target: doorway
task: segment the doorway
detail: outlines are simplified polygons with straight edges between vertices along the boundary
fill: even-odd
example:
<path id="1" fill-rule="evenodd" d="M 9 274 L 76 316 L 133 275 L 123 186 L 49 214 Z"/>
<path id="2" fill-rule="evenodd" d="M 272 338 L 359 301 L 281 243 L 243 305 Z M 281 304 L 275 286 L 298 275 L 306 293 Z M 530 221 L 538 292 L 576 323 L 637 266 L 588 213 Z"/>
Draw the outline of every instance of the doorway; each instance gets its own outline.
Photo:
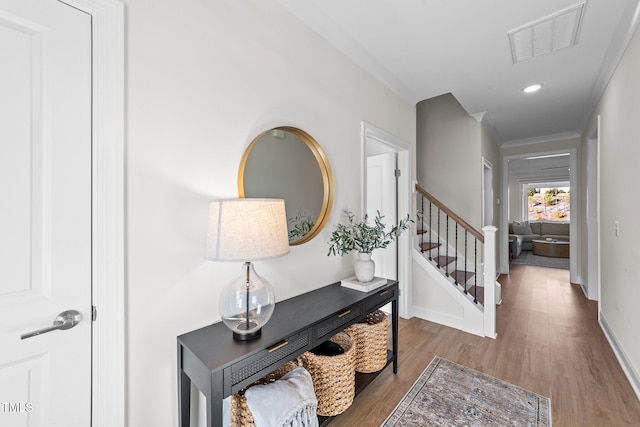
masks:
<path id="1" fill-rule="evenodd" d="M 522 188 L 520 184 L 523 180 L 522 173 L 526 174 L 529 183 L 536 181 L 540 182 L 565 181 L 568 173 L 569 188 L 577 188 L 577 148 L 567 148 L 562 150 L 531 152 L 524 154 L 503 157 L 503 167 L 502 192 L 506 196 L 505 201 L 502 205 L 502 218 L 501 223 L 504 230 L 508 229 L 509 221 L 526 219 L 523 212 L 525 208 L 523 201 Z M 578 232 L 579 215 L 575 215 L 573 220 L 569 224 L 570 256 L 569 261 L 570 279 L 571 283 L 581 283 L 580 272 L 578 268 L 578 263 L 581 241 L 581 237 Z M 547 159 L 555 159 L 568 157 L 568 166 L 561 167 L 566 171 L 558 173 L 555 166 L 538 168 L 544 172 L 543 178 L 539 171 L 534 173 L 526 169 L 519 174 L 515 165 L 524 161 Z M 509 273 L 508 244 L 508 233 L 503 233 L 499 250 L 500 254 L 500 271 L 505 274 Z M 580 195 L 578 191 L 571 195 L 569 202 L 570 211 L 577 213 L 580 202 Z"/>
<path id="2" fill-rule="evenodd" d="M 361 143 L 362 161 L 362 178 L 361 182 L 362 212 L 368 214 L 369 218 L 374 218 L 378 209 L 384 217 L 383 221 L 388 225 L 411 213 L 411 197 L 413 193 L 411 175 L 411 145 L 407 142 L 369 124 L 362 121 Z M 412 237 L 410 231 L 400 235 L 395 244 L 384 251 L 378 250 L 379 254 L 374 253 L 376 264 L 376 276 L 398 279 L 400 288 L 399 315 L 404 318 L 411 318 L 411 247 Z"/>

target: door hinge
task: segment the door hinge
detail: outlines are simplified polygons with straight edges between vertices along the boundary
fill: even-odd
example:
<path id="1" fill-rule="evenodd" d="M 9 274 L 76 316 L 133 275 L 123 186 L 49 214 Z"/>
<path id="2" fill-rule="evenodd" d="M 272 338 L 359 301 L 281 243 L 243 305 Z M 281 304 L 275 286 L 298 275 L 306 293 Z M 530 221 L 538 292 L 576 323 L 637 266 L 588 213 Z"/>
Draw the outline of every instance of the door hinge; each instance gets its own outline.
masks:
<path id="1" fill-rule="evenodd" d="M 396 169 L 395 172 L 395 177 L 400 177 L 401 175 L 401 171 L 398 169 Z"/>
<path id="2" fill-rule="evenodd" d="M 92 306 L 91 312 L 92 314 L 92 321 L 96 321 L 97 317 L 97 310 L 95 306 Z"/>

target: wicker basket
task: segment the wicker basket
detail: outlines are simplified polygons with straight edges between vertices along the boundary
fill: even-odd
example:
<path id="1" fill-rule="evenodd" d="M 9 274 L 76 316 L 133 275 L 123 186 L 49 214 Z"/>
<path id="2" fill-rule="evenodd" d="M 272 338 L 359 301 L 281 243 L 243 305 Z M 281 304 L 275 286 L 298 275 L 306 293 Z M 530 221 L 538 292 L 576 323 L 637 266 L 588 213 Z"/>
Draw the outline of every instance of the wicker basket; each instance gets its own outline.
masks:
<path id="1" fill-rule="evenodd" d="M 355 395 L 355 341 L 347 334 L 341 331 L 329 340 L 338 344 L 345 350 L 343 354 L 332 356 L 316 355 L 308 351 L 298 358 L 311 375 L 318 403 L 317 414 L 323 416 L 332 416 L 340 414 L 350 407 Z"/>
<path id="2" fill-rule="evenodd" d="M 388 321 L 386 314 L 379 310 L 369 314 L 359 323 L 354 324 L 345 331 L 353 338 L 356 344 L 355 370 L 358 372 L 367 373 L 375 372 L 384 368 L 387 363 L 387 353 L 388 339 L 387 335 Z"/>
<path id="3" fill-rule="evenodd" d="M 250 387 L 254 385 L 272 383 L 297 367 L 298 363 L 295 361 L 290 361 L 284 365 L 237 393 L 232 395 L 230 401 L 230 427 L 255 427 L 254 420 L 247 403 L 247 400 L 244 395 L 245 391 Z"/>

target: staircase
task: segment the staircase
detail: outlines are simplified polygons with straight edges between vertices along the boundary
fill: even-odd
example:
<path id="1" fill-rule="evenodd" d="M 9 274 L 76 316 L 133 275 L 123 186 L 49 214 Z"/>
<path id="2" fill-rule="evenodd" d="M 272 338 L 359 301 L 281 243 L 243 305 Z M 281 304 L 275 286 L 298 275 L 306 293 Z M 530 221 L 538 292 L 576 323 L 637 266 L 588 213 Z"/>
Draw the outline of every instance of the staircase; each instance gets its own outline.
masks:
<path id="1" fill-rule="evenodd" d="M 484 234 L 478 231 L 420 186 L 416 184 L 417 202 L 419 212 L 417 224 L 418 230 L 413 258 L 455 301 L 463 307 L 464 315 L 461 329 L 478 335 L 495 337 L 495 309 L 496 293 L 500 294 L 499 284 L 495 283 L 495 234 L 496 228 L 491 226 L 483 228 Z M 492 278 L 486 281 L 490 286 L 485 287 L 485 277 Z M 493 302 L 485 305 L 485 300 Z"/>

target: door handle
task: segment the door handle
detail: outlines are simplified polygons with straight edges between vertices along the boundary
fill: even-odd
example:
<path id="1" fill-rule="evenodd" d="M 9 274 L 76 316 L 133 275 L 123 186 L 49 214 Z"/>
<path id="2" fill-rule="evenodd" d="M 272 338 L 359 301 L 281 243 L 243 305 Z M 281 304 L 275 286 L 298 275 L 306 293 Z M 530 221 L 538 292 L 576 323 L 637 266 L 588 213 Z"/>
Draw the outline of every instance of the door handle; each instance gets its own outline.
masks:
<path id="1" fill-rule="evenodd" d="M 56 330 L 66 330 L 72 328 L 78 324 L 82 319 L 82 314 L 75 310 L 70 310 L 60 313 L 54 320 L 53 325 L 28 333 L 20 335 L 22 340 Z"/>

